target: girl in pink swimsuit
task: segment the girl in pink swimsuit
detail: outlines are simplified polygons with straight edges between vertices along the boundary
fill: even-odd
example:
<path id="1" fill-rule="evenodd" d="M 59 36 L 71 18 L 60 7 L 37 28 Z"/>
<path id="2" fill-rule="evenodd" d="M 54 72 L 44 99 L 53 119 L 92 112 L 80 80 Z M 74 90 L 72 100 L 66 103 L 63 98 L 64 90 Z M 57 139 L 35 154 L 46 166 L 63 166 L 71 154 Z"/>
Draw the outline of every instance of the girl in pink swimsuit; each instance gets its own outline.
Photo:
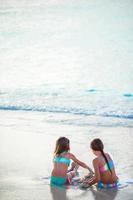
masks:
<path id="1" fill-rule="evenodd" d="M 93 161 L 93 165 L 95 173 L 95 174 L 92 179 L 91 179 L 88 181 L 84 181 L 83 185 L 84 187 L 88 187 L 94 184 L 97 184 L 98 188 L 108 188 L 117 187 L 118 185 L 118 177 L 116 176 L 115 169 L 113 161 L 108 153 L 105 153 L 103 149 L 104 149 L 104 146 L 102 142 L 98 137 L 91 142 L 90 146 L 93 152 L 96 157 Z"/>

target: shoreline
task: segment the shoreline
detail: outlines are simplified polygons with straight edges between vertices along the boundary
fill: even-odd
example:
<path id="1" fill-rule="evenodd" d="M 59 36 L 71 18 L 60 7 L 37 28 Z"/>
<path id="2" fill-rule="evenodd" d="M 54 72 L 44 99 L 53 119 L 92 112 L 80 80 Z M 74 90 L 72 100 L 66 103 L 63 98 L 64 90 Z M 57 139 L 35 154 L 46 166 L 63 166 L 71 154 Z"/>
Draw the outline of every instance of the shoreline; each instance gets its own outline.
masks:
<path id="1" fill-rule="evenodd" d="M 0 154 L 1 158 L 0 169 L 0 194 L 1 200 L 15 200 L 22 199 L 29 200 L 36 199 L 40 200 L 45 199 L 52 200 L 69 200 L 80 199 L 87 200 L 88 198 L 91 200 L 103 200 L 107 199 L 112 200 L 114 199 L 119 200 L 131 200 L 133 194 L 132 189 L 132 185 L 119 190 L 117 192 L 107 191 L 97 191 L 95 187 L 92 188 L 85 191 L 77 189 L 59 190 L 53 188 L 52 192 L 47 180 L 45 181 L 39 177 L 49 176 L 52 166 L 52 157 L 56 139 L 60 136 L 63 135 L 70 138 L 71 144 L 71 152 L 75 154 L 78 158 L 92 166 L 92 162 L 93 156 L 89 148 L 89 141 L 95 137 L 100 137 L 105 143 L 106 150 L 112 153 L 118 175 L 123 180 L 128 180 L 133 179 L 132 164 L 133 157 L 132 152 L 132 145 L 133 141 L 132 134 L 132 128 L 122 127 L 102 127 L 63 125 L 56 123 L 51 123 L 47 120 L 51 114 L 28 112 L 18 112 L 0 111 L 1 120 L 0 127 Z M 57 118 L 53 113 L 53 117 Z"/>

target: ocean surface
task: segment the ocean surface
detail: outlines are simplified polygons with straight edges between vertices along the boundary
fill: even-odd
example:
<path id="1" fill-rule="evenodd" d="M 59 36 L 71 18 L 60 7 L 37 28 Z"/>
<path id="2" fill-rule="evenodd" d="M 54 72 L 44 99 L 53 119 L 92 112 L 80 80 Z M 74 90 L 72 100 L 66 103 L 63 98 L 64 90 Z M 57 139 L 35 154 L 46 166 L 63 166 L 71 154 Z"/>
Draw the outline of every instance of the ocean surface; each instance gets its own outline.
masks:
<path id="1" fill-rule="evenodd" d="M 77 0 L 65 1 L 56 0 L 42 1 L 44 0 L 34 1 L 0 0 L 0 109 L 3 110 L 33 111 L 59 113 L 68 113 L 75 115 L 86 116 L 93 115 L 102 117 L 102 124 L 104 119 L 106 124 L 106 118 L 109 117 L 111 121 L 115 118 L 119 118 L 118 122 L 123 126 L 131 126 L 133 118 L 133 58 L 132 54 L 133 50 L 133 2 L 129 0 L 111 1 L 112 0 L 104 1 Z"/>
<path id="2" fill-rule="evenodd" d="M 106 1 L 70 0 L 64 0 L 34 1 L 0 0 L 0 109 L 3 110 L 33 111 L 59 113 L 68 113 L 81 116 L 79 124 L 82 124 L 82 117 L 92 115 L 102 117 L 102 124 L 106 126 L 108 116 L 111 121 L 119 117 L 118 123 L 124 126 L 132 126 L 133 114 L 133 58 L 132 54 L 133 50 L 133 2 L 129 0 L 112 1 L 110 0 Z M 69 120 L 69 123 L 76 123 Z"/>

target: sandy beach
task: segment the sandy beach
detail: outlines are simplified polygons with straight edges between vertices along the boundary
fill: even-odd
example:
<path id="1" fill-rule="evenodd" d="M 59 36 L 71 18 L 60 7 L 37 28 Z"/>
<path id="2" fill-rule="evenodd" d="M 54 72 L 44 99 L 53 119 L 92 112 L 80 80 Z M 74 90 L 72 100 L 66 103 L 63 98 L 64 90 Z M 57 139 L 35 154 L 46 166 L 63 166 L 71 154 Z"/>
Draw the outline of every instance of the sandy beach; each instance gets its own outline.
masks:
<path id="1" fill-rule="evenodd" d="M 55 114 L 48 113 L 11 111 L 0 111 L 1 120 L 0 123 L 0 155 L 1 159 L 0 166 L 0 200 L 31 200 L 35 199 L 42 200 L 70 200 L 79 199 L 102 200 L 106 199 L 111 200 L 115 199 L 116 200 L 131 200 L 133 193 L 133 185 L 130 184 L 123 189 L 107 191 L 97 191 L 96 186 L 85 191 L 75 188 L 63 189 L 51 188 L 48 181 L 43 178 L 49 176 L 52 168 L 52 157 L 56 139 L 60 136 L 65 136 L 69 138 L 71 142 L 71 152 L 75 154 L 80 159 L 88 164 L 92 167 L 91 160 L 92 162 L 93 156 L 88 143 L 95 137 L 100 137 L 105 142 L 105 149 L 111 153 L 114 159 L 117 173 L 120 179 L 125 181 L 133 179 L 133 173 L 132 169 L 133 165 L 132 143 L 133 145 L 132 128 L 123 127 L 81 126 L 67 125 L 55 123 L 51 123 L 50 120 Z"/>

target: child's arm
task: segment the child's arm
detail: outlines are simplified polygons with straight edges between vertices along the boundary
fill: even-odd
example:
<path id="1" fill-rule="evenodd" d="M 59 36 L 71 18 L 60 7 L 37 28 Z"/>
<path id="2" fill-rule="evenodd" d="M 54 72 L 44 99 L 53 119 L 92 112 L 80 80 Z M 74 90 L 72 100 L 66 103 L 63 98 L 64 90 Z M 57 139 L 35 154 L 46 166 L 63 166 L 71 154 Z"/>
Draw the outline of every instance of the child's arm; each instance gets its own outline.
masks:
<path id="1" fill-rule="evenodd" d="M 99 170 L 98 159 L 94 159 L 93 161 L 93 165 L 94 169 L 96 182 L 100 181 L 101 178 Z"/>
<path id="2" fill-rule="evenodd" d="M 100 178 L 100 174 L 98 164 L 98 160 L 96 159 L 93 160 L 93 165 L 95 173 L 95 175 L 90 179 L 88 180 L 90 181 L 85 181 L 85 183 L 89 184 L 90 187 L 92 185 L 99 182 L 101 177 Z"/>
<path id="3" fill-rule="evenodd" d="M 70 153 L 69 156 L 70 154 L 70 159 L 71 159 L 76 163 L 82 167 L 87 169 L 91 172 L 90 173 L 94 174 L 91 168 L 83 162 L 77 159 L 74 155 Z"/>

